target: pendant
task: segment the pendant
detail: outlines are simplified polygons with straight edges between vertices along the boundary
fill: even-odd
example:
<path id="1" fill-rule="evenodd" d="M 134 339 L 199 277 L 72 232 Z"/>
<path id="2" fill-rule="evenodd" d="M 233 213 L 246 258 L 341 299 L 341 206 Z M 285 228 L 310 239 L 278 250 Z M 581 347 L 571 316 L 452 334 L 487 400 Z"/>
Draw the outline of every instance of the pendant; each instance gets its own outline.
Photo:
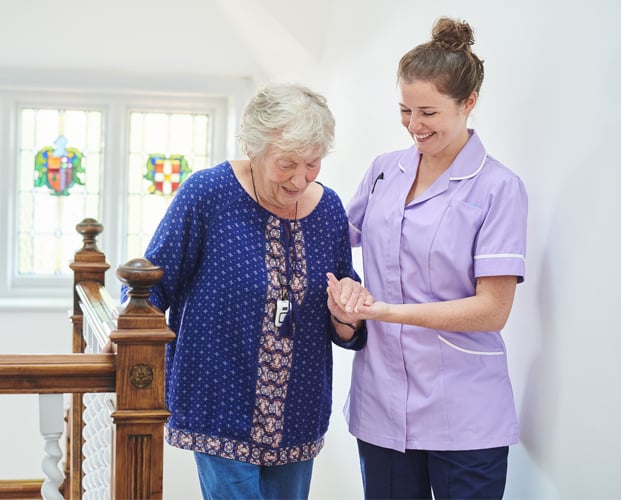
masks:
<path id="1" fill-rule="evenodd" d="M 275 320 L 274 321 L 276 327 L 280 327 L 284 322 L 291 308 L 291 302 L 288 300 L 278 300 L 276 306 Z"/>

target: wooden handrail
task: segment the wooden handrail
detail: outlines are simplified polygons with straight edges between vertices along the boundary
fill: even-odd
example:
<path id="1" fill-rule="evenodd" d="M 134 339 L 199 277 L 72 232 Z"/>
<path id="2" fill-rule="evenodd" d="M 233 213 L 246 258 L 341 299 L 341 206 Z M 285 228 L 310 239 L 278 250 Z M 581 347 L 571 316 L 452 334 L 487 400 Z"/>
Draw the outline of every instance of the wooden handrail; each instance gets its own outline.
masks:
<path id="1" fill-rule="evenodd" d="M 70 354 L 60 354 L 0 355 L 0 394 L 38 394 L 69 393 L 114 392 L 116 383 L 115 375 L 116 367 L 116 360 L 114 354 Z"/>
<path id="2" fill-rule="evenodd" d="M 115 304 L 107 290 L 102 284 L 95 281 L 84 281 L 76 285 L 76 291 L 79 298 L 82 312 L 93 333 L 96 338 L 99 347 L 103 347 L 108 341 L 110 333 L 116 329 L 118 314 Z"/>
<path id="3" fill-rule="evenodd" d="M 0 499 L 19 499 L 26 500 L 41 499 L 41 488 L 44 481 L 40 479 L 24 479 L 20 480 L 0 480 Z"/>

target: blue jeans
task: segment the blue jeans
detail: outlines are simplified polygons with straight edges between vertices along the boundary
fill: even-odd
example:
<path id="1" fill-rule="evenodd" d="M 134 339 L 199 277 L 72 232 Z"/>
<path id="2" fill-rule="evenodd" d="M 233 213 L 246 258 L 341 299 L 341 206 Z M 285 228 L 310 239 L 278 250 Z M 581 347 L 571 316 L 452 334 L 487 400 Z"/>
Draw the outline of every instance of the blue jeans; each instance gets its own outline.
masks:
<path id="1" fill-rule="evenodd" d="M 214 456 L 194 451 L 203 498 L 207 500 L 239 500 L 243 499 L 272 500 L 299 500 L 308 498 L 313 465 L 313 460 L 282 465 L 270 466 L 261 466 Z"/>
<path id="2" fill-rule="evenodd" d="M 432 499 L 432 489 L 434 499 L 475 499 L 479 500 L 499 499 L 503 498 L 507 471 L 508 446 L 488 449 L 460 451 L 440 451 L 406 450 L 405 453 L 380 447 L 358 440 L 358 444 L 365 499 Z"/>

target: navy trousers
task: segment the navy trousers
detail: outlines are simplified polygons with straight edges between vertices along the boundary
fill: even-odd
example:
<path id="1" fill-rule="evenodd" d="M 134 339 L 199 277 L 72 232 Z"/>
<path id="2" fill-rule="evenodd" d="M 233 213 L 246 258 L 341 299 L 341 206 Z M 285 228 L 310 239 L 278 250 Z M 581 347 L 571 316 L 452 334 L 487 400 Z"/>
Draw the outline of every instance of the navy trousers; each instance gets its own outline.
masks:
<path id="1" fill-rule="evenodd" d="M 478 500 L 501 499 L 504 493 L 507 472 L 508 446 L 488 449 L 461 451 L 440 451 L 408 450 L 404 453 L 394 450 L 380 447 L 358 440 L 358 444 L 365 499 L 441 499 Z"/>

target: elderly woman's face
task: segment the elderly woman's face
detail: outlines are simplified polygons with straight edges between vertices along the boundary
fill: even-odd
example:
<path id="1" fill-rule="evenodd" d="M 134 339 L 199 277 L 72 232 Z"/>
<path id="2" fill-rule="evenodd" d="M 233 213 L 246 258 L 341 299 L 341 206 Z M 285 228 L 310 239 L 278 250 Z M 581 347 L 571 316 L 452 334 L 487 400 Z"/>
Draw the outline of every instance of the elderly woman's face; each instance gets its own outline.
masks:
<path id="1" fill-rule="evenodd" d="M 315 150 L 302 154 L 284 151 L 271 144 L 262 158 L 253 158 L 251 162 L 256 174 L 256 184 L 261 200 L 270 204 L 277 208 L 286 208 L 295 206 L 307 188 L 317 177 L 321 168 L 321 157 Z"/>

